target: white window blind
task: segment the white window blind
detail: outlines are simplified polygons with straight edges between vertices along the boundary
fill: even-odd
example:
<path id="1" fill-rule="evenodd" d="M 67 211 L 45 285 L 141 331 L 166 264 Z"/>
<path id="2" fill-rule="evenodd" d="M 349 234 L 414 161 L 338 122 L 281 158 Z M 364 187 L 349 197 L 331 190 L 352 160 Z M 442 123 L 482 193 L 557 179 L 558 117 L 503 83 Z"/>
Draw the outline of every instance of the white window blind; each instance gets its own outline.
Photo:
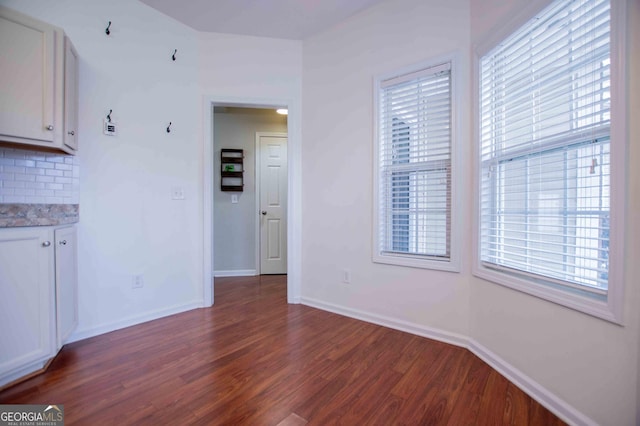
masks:
<path id="1" fill-rule="evenodd" d="M 560 0 L 554 2 L 519 30 L 480 59 L 480 107 L 481 177 L 480 212 L 481 216 L 480 255 L 483 265 L 539 281 L 573 287 L 594 295 L 606 295 L 608 287 L 609 252 L 610 150 L 610 5 L 608 0 Z"/>
<path id="2" fill-rule="evenodd" d="M 411 256 L 445 261 L 450 259 L 451 211 L 451 64 L 447 63 L 382 81 L 379 86 L 378 101 L 378 227 L 377 250 L 380 255 L 399 256 Z"/>

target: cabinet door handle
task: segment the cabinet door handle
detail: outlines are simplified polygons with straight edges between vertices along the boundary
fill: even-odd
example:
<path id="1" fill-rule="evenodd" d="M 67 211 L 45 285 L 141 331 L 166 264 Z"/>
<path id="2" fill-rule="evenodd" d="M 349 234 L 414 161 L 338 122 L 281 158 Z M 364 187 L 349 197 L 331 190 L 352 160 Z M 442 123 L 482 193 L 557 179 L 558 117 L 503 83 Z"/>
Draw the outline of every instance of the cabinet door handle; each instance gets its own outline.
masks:
<path id="1" fill-rule="evenodd" d="M 68 134 L 72 136 L 76 135 L 75 134 L 75 132 L 73 131 L 69 131 Z"/>
<path id="2" fill-rule="evenodd" d="M 42 244 L 43 247 L 49 247 L 51 244 L 51 242 L 49 241 L 44 241 Z"/>
<path id="3" fill-rule="evenodd" d="M 65 240 L 63 240 L 58 243 L 61 245 L 66 245 L 67 243 L 67 241 Z"/>
<path id="4" fill-rule="evenodd" d="M 54 126 L 52 125 L 48 125 L 46 128 L 47 130 L 52 131 L 54 130 Z"/>

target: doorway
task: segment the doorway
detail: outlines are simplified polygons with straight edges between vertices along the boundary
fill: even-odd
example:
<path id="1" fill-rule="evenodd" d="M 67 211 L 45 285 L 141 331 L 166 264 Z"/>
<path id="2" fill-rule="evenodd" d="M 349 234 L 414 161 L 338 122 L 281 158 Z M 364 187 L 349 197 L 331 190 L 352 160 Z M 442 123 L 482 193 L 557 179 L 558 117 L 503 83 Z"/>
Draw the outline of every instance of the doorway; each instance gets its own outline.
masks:
<path id="1" fill-rule="evenodd" d="M 202 165 L 203 172 L 202 217 L 203 222 L 202 255 L 202 276 L 203 306 L 212 306 L 214 302 L 214 259 L 217 255 L 213 241 L 218 229 L 214 229 L 213 213 L 218 207 L 214 201 L 214 175 L 221 171 L 214 169 L 214 108 L 220 106 L 231 106 L 245 108 L 268 108 L 275 109 L 281 107 L 288 108 L 287 125 L 287 159 L 288 163 L 287 208 L 287 302 L 294 304 L 301 303 L 301 237 L 302 233 L 301 218 L 301 119 L 299 114 L 300 106 L 297 101 L 285 98 L 266 98 L 223 96 L 205 96 L 203 100 L 203 134 Z"/>
<path id="2" fill-rule="evenodd" d="M 260 108 L 216 105 L 213 110 L 213 205 L 213 227 L 214 277 L 249 276 L 264 274 L 285 274 L 287 269 L 287 235 L 286 231 L 287 217 L 287 116 L 277 114 L 275 108 Z M 241 166 L 236 165 L 236 170 L 241 170 L 242 178 L 239 185 L 231 187 L 222 185 L 222 163 L 219 155 L 223 149 L 241 151 L 243 159 Z"/>

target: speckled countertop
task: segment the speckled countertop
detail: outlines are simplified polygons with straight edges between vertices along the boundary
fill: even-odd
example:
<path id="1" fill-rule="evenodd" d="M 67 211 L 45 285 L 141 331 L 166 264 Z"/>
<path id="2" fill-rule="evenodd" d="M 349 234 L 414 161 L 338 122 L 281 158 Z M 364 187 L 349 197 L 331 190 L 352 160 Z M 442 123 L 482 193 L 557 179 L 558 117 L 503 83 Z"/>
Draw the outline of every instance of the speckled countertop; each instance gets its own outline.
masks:
<path id="1" fill-rule="evenodd" d="M 42 226 L 53 226 L 74 223 L 79 221 L 79 204 L 0 204 L 0 228 L 17 227 Z"/>

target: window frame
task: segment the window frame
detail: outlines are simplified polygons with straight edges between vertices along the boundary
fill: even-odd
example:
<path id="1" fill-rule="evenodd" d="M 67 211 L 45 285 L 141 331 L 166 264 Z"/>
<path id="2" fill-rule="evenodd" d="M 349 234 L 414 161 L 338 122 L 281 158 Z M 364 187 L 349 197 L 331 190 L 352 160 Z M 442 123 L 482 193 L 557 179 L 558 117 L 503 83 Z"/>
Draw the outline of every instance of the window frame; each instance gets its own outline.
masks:
<path id="1" fill-rule="evenodd" d="M 450 53 L 389 72 L 377 75 L 373 79 L 373 211 L 372 244 L 372 261 L 376 263 L 453 272 L 460 272 L 460 258 L 459 249 L 460 229 L 458 192 L 459 172 L 458 145 L 460 104 L 459 99 L 460 76 L 459 67 L 459 53 Z M 449 255 L 448 259 L 439 260 L 434 257 L 427 257 L 419 255 L 394 253 L 383 253 L 379 250 L 380 244 L 380 201 L 379 197 L 380 181 L 380 142 L 379 138 L 380 98 L 381 83 L 386 80 L 437 66 L 450 63 L 451 140 L 450 163 L 451 176 L 450 181 L 450 207 Z"/>
<path id="2" fill-rule="evenodd" d="M 610 80 L 611 84 L 611 95 L 610 152 L 611 158 L 610 201 L 609 268 L 608 290 L 604 299 L 593 298 L 570 290 L 570 286 L 554 286 L 547 281 L 485 266 L 481 258 L 481 235 L 482 231 L 481 214 L 482 166 L 480 125 L 481 127 L 480 106 L 481 99 L 480 74 L 482 57 L 523 26 L 553 2 L 553 0 L 535 0 L 530 2 L 513 18 L 475 46 L 473 58 L 473 101 L 474 181 L 473 250 L 472 273 L 477 277 L 617 324 L 623 324 L 625 221 L 627 163 L 626 158 L 628 139 L 626 96 L 625 89 L 627 80 L 626 51 L 626 2 L 610 1 L 611 14 L 610 18 L 611 68 Z"/>

